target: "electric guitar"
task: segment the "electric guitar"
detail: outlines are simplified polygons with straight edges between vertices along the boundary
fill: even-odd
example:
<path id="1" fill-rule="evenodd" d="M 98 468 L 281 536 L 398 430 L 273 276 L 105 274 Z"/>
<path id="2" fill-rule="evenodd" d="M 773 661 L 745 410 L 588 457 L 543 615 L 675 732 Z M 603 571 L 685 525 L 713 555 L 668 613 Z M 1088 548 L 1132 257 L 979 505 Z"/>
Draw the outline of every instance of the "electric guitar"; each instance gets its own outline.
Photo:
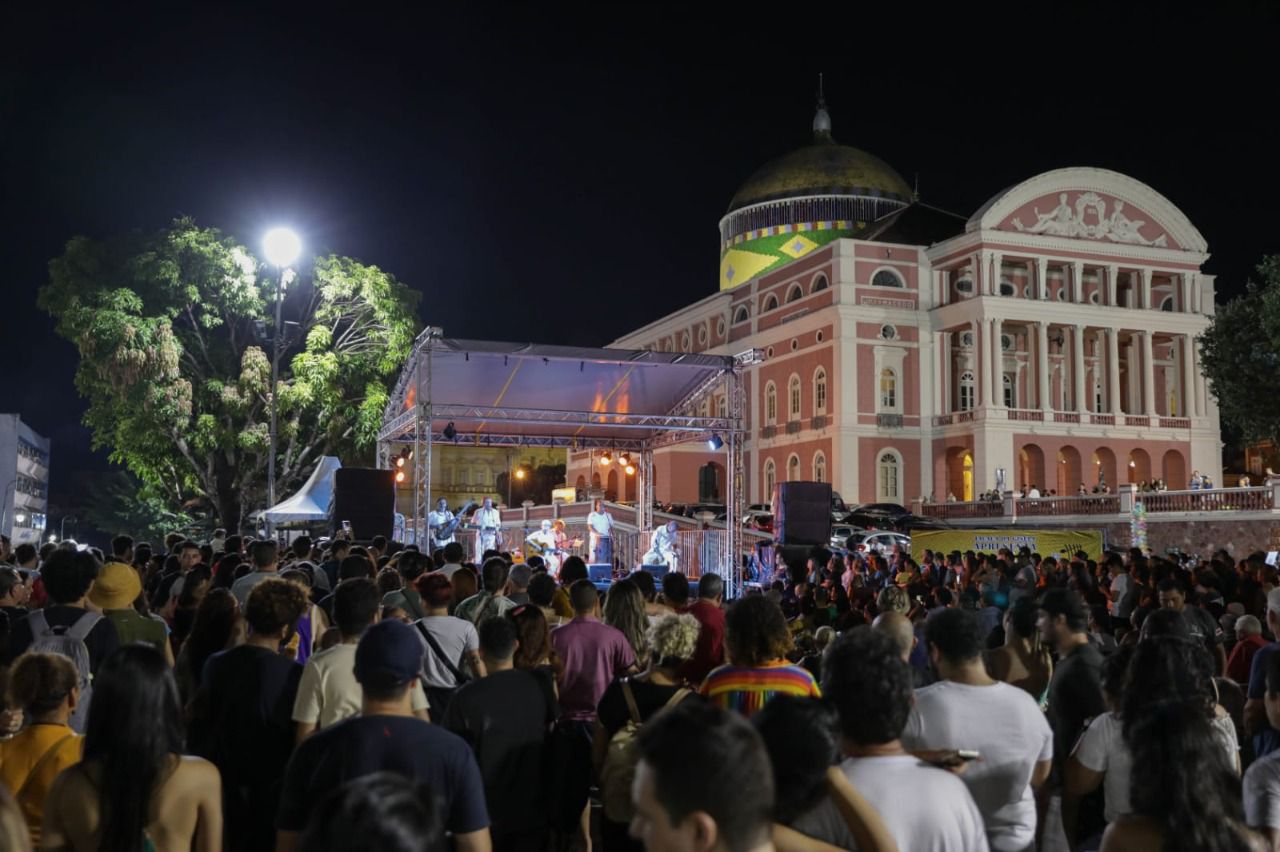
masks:
<path id="1" fill-rule="evenodd" d="M 465 514 L 479 504 L 475 500 L 469 500 L 454 516 L 451 520 L 435 528 L 432 537 L 435 544 L 442 546 L 452 538 L 456 529 L 460 525 Z"/>

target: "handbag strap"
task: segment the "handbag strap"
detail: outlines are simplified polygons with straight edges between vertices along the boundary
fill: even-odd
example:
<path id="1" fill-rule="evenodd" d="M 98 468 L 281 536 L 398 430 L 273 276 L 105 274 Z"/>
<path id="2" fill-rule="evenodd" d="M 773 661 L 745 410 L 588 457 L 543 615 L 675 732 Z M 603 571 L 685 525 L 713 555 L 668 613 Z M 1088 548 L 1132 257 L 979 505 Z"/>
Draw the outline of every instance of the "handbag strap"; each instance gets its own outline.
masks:
<path id="1" fill-rule="evenodd" d="M 425 626 L 421 619 L 415 624 L 433 652 L 454 677 L 457 685 L 461 685 L 467 680 L 458 668 L 445 654 L 435 638 Z"/>
<path id="2" fill-rule="evenodd" d="M 629 677 L 621 679 L 621 687 L 631 720 L 637 726 L 641 725 L 643 721 L 630 684 L 631 679 Z"/>
<path id="3" fill-rule="evenodd" d="M 64 743 L 75 737 L 74 733 L 64 736 L 54 743 L 42 756 L 32 768 L 21 786 L 14 794 L 15 800 L 22 801 L 25 793 L 32 782 L 40 772 L 55 756 Z"/>

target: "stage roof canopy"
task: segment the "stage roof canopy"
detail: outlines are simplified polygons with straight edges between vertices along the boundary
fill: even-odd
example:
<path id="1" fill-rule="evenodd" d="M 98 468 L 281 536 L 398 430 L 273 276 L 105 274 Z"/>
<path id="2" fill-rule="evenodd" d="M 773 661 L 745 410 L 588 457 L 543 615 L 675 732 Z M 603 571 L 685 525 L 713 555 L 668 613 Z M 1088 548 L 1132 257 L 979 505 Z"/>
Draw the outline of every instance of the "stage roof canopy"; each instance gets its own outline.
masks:
<path id="1" fill-rule="evenodd" d="M 342 467 L 338 457 L 328 456 L 321 456 L 318 461 L 309 479 L 299 491 L 284 501 L 260 513 L 262 517 L 274 524 L 318 521 L 327 520 L 332 497 L 335 471 Z"/>
<path id="2" fill-rule="evenodd" d="M 413 442 L 417 426 L 414 408 L 419 396 L 432 402 L 431 442 L 508 446 L 515 445 L 637 449 L 721 433 L 741 428 L 731 415 L 731 405 L 719 413 L 713 400 L 705 417 L 698 416 L 698 403 L 718 388 L 744 357 L 450 339 L 432 335 L 430 329 L 421 336 L 388 404 L 379 439 L 384 442 Z"/>

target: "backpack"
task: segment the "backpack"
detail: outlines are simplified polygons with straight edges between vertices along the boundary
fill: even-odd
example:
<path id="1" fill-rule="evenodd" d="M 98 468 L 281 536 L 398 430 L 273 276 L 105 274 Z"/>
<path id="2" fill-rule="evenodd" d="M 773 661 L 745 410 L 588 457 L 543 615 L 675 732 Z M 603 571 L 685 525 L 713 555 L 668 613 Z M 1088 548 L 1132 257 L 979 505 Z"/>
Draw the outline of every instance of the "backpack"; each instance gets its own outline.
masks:
<path id="1" fill-rule="evenodd" d="M 48 623 L 43 610 L 32 610 L 27 618 L 33 641 L 27 650 L 61 655 L 71 660 L 79 675 L 79 700 L 69 719 L 69 726 L 78 733 L 84 733 L 92 691 L 91 657 L 85 640 L 103 617 L 100 613 L 85 611 L 73 625 L 51 627 Z"/>
<path id="2" fill-rule="evenodd" d="M 621 687 L 630 718 L 609 740 L 600 778 L 600 788 L 605 816 L 612 822 L 629 823 L 634 815 L 632 800 L 632 784 L 639 759 L 637 738 L 643 722 L 631 688 L 630 678 L 622 678 Z M 681 688 L 669 699 L 659 712 L 675 706 L 693 691 L 687 688 Z"/>

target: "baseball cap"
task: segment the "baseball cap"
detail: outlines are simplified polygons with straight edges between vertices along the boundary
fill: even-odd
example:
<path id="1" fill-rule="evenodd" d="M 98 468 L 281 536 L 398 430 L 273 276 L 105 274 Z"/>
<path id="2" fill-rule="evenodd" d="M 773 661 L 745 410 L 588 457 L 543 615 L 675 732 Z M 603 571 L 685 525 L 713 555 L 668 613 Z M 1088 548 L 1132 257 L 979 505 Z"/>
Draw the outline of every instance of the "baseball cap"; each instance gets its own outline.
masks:
<path id="1" fill-rule="evenodd" d="M 119 562 L 108 562 L 99 571 L 87 596 L 92 604 L 104 610 L 120 610 L 130 608 L 142 591 L 142 584 L 137 571 L 130 566 Z"/>
<path id="2" fill-rule="evenodd" d="M 385 689 L 408 683 L 421 675 L 424 644 L 413 628 L 395 619 L 387 619 L 377 623 L 367 629 L 357 645 L 354 670 L 357 681 L 364 685 Z"/>

